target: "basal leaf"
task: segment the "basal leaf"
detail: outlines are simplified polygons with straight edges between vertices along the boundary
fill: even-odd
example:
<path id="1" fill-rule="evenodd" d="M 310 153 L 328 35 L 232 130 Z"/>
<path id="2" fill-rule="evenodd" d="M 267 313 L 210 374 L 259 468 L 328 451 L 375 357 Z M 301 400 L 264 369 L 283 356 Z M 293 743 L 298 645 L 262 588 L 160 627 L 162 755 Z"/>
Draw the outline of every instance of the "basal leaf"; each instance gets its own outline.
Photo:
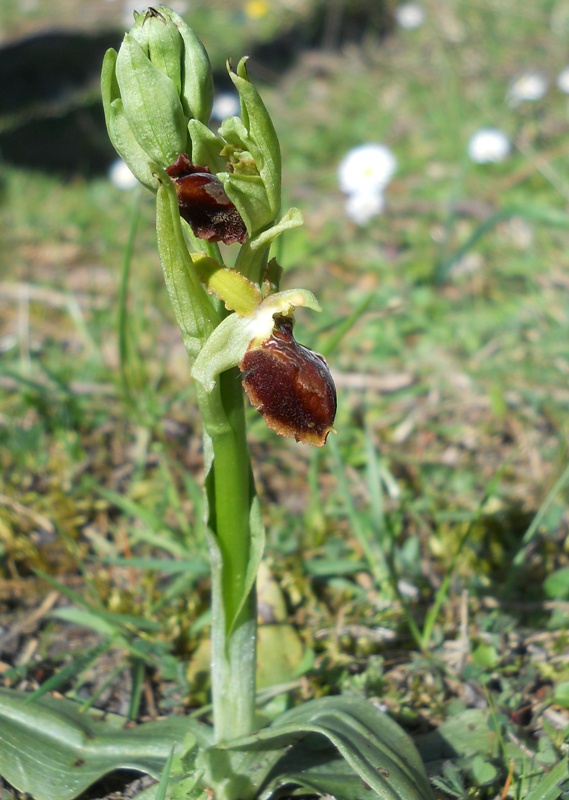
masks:
<path id="1" fill-rule="evenodd" d="M 200 745 L 210 744 L 209 729 L 197 722 L 179 717 L 144 724 L 132 729 L 125 729 L 125 719 L 115 716 L 80 712 L 78 704 L 71 701 L 45 697 L 30 701 L 27 695 L 9 689 L 0 689 L 0 775 L 17 789 L 30 795 L 36 800 L 72 800 L 103 776 L 118 769 L 129 769 L 159 777 L 173 748 L 193 736 Z"/>
<path id="2" fill-rule="evenodd" d="M 430 800 L 433 796 L 422 762 L 411 740 L 397 724 L 365 700 L 353 697 L 332 697 L 314 701 L 284 714 L 271 726 L 249 737 L 210 749 L 204 755 L 206 779 L 216 786 L 218 800 L 233 800 L 257 797 L 267 799 L 285 786 L 304 787 L 319 794 L 331 794 L 342 800 L 360 800 L 371 797 L 370 791 L 383 800 Z"/>

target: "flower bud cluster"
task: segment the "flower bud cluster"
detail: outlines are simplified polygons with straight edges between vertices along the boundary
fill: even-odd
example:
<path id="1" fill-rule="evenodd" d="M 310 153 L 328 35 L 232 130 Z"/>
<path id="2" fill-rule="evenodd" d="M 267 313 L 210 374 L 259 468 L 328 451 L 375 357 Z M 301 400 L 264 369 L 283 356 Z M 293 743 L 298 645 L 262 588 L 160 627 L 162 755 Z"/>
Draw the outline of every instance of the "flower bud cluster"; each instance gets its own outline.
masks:
<path id="1" fill-rule="evenodd" d="M 216 389 L 218 374 L 238 365 L 242 373 L 244 389 L 254 406 L 276 432 L 320 447 L 332 429 L 336 408 L 335 387 L 324 359 L 296 342 L 292 333 L 294 307 L 302 304 L 319 311 L 315 297 L 304 290 L 278 291 L 280 269 L 267 263 L 269 246 L 282 232 L 303 222 L 298 210 L 292 208 L 279 220 L 281 185 L 280 147 L 272 121 L 246 70 L 246 59 L 241 60 L 234 71 L 228 64 L 229 75 L 239 96 L 240 116 L 224 117 L 217 135 L 208 128 L 213 98 L 213 78 L 207 53 L 191 29 L 173 10 L 161 5 L 136 16 L 133 28 L 126 35 L 118 53 L 109 49 L 103 63 L 102 94 L 108 132 L 115 149 L 137 179 L 157 194 L 158 245 L 170 296 L 190 354 L 194 360 L 193 375 L 209 394 Z M 243 245 L 233 269 L 227 269 L 213 250 L 195 240 Z M 215 294 L 230 313 L 222 318 L 209 295 Z M 184 237 L 180 217 L 189 225 Z M 197 252 L 189 255 L 187 239 Z"/>
<path id="2" fill-rule="evenodd" d="M 118 153 L 141 183 L 156 192 L 155 164 L 164 167 L 175 161 L 180 153 L 187 152 L 189 143 L 188 123 L 192 118 L 207 124 L 213 101 L 213 81 L 210 63 L 203 45 L 179 15 L 165 6 L 158 6 L 135 16 L 135 23 L 130 32 L 126 34 L 118 53 L 111 49 L 106 53 L 102 75 L 102 96 L 109 136 Z"/>
<path id="3" fill-rule="evenodd" d="M 280 147 L 271 119 L 257 91 L 249 81 L 244 58 L 234 71 L 228 64 L 229 75 L 239 96 L 241 115 L 224 118 L 217 136 L 208 128 L 213 102 L 213 79 L 209 59 L 201 42 L 178 14 L 164 5 L 160 5 L 137 15 L 131 31 L 126 34 L 118 53 L 111 49 L 105 56 L 102 75 L 102 94 L 108 133 L 117 152 L 138 180 L 154 192 L 158 189 L 157 167 L 163 169 L 174 165 L 183 153 L 192 165 L 204 165 L 220 181 L 251 236 L 274 222 L 279 211 L 281 183 Z"/>

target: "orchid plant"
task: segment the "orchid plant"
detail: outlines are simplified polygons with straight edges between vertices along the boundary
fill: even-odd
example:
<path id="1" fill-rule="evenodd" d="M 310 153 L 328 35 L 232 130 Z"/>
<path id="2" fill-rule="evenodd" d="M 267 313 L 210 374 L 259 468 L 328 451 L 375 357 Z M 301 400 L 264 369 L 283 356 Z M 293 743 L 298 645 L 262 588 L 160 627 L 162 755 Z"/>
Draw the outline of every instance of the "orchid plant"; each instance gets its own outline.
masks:
<path id="1" fill-rule="evenodd" d="M 247 800 L 294 795 L 330 795 L 348 800 L 374 797 L 411 800 L 433 797 L 420 757 L 404 732 L 388 717 L 362 698 L 325 697 L 290 710 L 262 728 L 256 714 L 256 577 L 263 553 L 264 529 L 247 447 L 243 391 L 275 432 L 320 447 L 333 429 L 337 395 L 325 359 L 296 342 L 293 331 L 295 308 L 319 309 L 318 301 L 309 290 L 279 288 L 283 270 L 269 255 L 274 240 L 303 221 L 296 208 L 281 214 L 281 158 L 278 138 L 266 108 L 247 74 L 246 58 L 228 72 L 240 99 L 240 116 L 225 118 L 216 134 L 208 127 L 213 99 L 212 71 L 204 47 L 180 16 L 163 5 L 138 14 L 118 53 L 110 49 L 103 63 L 102 92 L 108 132 L 115 149 L 139 181 L 156 195 L 157 242 L 166 286 L 190 361 L 203 428 L 205 464 L 205 511 L 212 579 L 211 643 L 212 726 L 181 716 L 126 729 L 119 718 L 81 712 L 71 701 L 42 697 L 37 701 L 7 690 L 0 691 L 0 775 L 38 800 L 71 800 L 102 775 L 115 769 L 134 768 L 162 778 L 159 796 Z M 230 268 L 225 264 L 218 243 L 239 249 Z"/>

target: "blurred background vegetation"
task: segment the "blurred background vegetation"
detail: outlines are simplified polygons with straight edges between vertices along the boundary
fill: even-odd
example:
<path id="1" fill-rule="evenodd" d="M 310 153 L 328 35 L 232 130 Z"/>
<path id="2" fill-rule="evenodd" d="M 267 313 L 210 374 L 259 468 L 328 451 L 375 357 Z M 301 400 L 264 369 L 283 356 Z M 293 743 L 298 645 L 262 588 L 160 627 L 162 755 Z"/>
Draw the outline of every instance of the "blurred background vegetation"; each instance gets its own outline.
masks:
<path id="1" fill-rule="evenodd" d="M 193 0 L 175 5 L 209 49 L 219 93 L 229 91 L 224 62 L 250 53 L 250 71 L 272 114 L 283 149 L 284 202 L 302 209 L 306 226 L 287 235 L 278 256 L 285 269 L 283 288 L 301 286 L 315 291 L 324 313 L 298 317 L 297 339 L 327 356 L 339 386 L 337 433 L 320 452 L 277 437 L 250 411 L 252 449 L 268 532 L 267 559 L 261 582 L 261 685 L 287 683 L 265 711 L 268 716 L 293 697 L 355 691 L 381 703 L 415 735 L 451 729 L 455 750 L 423 751 L 445 796 L 527 796 L 566 755 L 569 726 L 569 517 L 567 508 L 569 408 L 569 99 L 559 75 L 569 64 L 569 2 L 565 0 L 423 0 L 421 23 L 408 29 L 396 0 Z M 22 0 L 0 7 L 0 680 L 25 689 L 43 685 L 138 718 L 207 702 L 207 567 L 200 515 L 201 446 L 187 360 L 163 290 L 153 231 L 153 197 L 116 187 L 107 175 L 115 156 L 107 140 L 97 86 L 104 49 L 118 45 L 137 5 L 117 0 Z M 384 213 L 359 226 L 348 218 L 337 178 L 338 162 L 353 148 L 374 141 L 387 145 L 398 158 Z M 470 137 L 484 127 L 500 128 L 512 143 L 510 155 L 498 163 L 475 164 L 467 155 Z M 544 90 L 534 100 L 515 98 L 516 80 L 537 75 Z M 481 736 L 467 749 L 474 714 Z"/>

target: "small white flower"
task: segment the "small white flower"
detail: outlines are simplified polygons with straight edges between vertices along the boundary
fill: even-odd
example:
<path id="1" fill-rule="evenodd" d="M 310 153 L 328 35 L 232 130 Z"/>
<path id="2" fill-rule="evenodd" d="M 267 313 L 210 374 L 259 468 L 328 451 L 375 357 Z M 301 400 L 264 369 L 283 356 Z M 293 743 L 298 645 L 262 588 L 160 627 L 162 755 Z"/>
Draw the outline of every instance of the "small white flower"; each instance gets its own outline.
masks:
<path id="1" fill-rule="evenodd" d="M 522 74 L 512 81 L 509 87 L 506 97 L 507 101 L 510 106 L 514 107 L 523 102 L 534 102 L 543 98 L 547 91 L 548 87 L 548 82 L 546 76 L 542 73 L 538 71 L 531 71 Z"/>
<path id="2" fill-rule="evenodd" d="M 240 113 L 240 104 L 238 94 L 231 92 L 219 92 L 215 97 L 211 115 L 213 119 L 221 121 L 227 117 L 232 116 L 238 116 Z"/>
<path id="3" fill-rule="evenodd" d="M 511 147 L 510 139 L 501 130 L 492 128 L 483 128 L 476 132 L 471 138 L 468 144 L 468 154 L 471 160 L 480 164 L 503 161 L 509 154 Z"/>
<path id="4" fill-rule="evenodd" d="M 398 25 L 403 28 L 409 30 L 413 30 L 418 28 L 424 23 L 425 17 L 425 12 L 423 8 L 420 4 L 413 2 L 406 2 L 396 8 L 395 13 L 395 18 Z"/>
<path id="5" fill-rule="evenodd" d="M 108 171 L 108 177 L 114 186 L 122 190 L 128 190 L 132 189 L 138 185 L 138 181 L 125 162 L 121 159 L 116 159 L 111 165 Z"/>
<path id="6" fill-rule="evenodd" d="M 355 223 L 360 226 L 367 224 L 372 218 L 379 215 L 384 211 L 385 205 L 385 198 L 380 190 L 353 193 L 348 196 L 345 205 L 345 211 L 348 218 Z"/>
<path id="7" fill-rule="evenodd" d="M 557 77 L 556 82 L 557 87 L 565 93 L 569 94 L 569 65 L 561 71 Z"/>
<path id="8" fill-rule="evenodd" d="M 338 176 L 341 190 L 348 194 L 369 194 L 375 192 L 379 192 L 387 186 L 395 171 L 397 163 L 392 151 L 382 144 L 368 144 L 354 148 L 347 153 L 340 163 L 338 169 Z"/>

